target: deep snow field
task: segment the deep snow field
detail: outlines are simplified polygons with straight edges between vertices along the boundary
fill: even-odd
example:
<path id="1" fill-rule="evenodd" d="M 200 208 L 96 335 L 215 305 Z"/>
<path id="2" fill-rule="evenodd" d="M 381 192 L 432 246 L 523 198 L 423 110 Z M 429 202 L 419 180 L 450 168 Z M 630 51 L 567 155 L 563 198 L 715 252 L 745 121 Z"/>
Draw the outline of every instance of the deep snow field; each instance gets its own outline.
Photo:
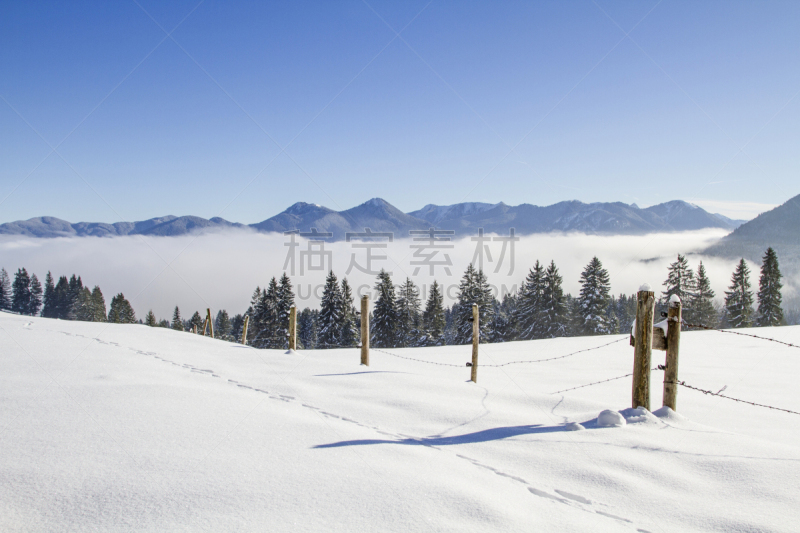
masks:
<path id="1" fill-rule="evenodd" d="M 632 372 L 633 352 L 625 336 L 559 339 L 481 346 L 481 365 L 555 357 L 621 339 L 617 343 L 554 361 L 478 369 L 478 384 L 469 383 L 470 346 L 389 350 L 393 354 L 456 365 L 441 366 L 403 359 L 372 350 L 370 367 L 360 366 L 358 349 L 300 352 L 265 351 L 175 331 L 144 326 L 70 322 L 0 313 L 0 531 L 652 531 L 800 531 L 800 416 L 738 403 L 680 387 L 677 414 L 660 417 L 630 410 L 631 380 L 626 378 L 558 394 L 552 392 Z M 764 404 L 800 411 L 800 350 L 757 339 L 711 331 L 682 333 L 680 378 L 693 385 Z M 800 342 L 800 327 L 747 330 L 789 342 Z M 620 427 L 598 427 L 597 414 L 606 409 L 624 412 L 628 423 Z M 651 408 L 661 407 L 663 372 L 653 371 Z M 654 364 L 663 362 L 664 352 L 654 352 Z M 582 423 L 584 430 L 570 430 L 570 422 Z"/>

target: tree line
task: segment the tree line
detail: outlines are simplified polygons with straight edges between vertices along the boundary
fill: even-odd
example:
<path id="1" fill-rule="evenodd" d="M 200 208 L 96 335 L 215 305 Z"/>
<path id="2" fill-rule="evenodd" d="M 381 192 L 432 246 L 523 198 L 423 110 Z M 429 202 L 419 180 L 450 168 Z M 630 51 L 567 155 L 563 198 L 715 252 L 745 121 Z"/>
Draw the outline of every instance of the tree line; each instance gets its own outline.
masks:
<path id="1" fill-rule="evenodd" d="M 580 291 L 575 297 L 562 289 L 563 279 L 554 261 L 545 266 L 537 260 L 516 292 L 496 298 L 483 271 L 469 264 L 460 280 L 457 299 L 451 306 L 444 306 L 443 287 L 435 280 L 423 303 L 418 286 L 408 277 L 396 285 L 387 271 L 380 271 L 374 288 L 377 295 L 370 318 L 370 343 L 377 348 L 436 346 L 472 343 L 472 304 L 478 304 L 481 342 L 501 342 L 572 336 L 602 335 L 628 332 L 636 314 L 636 295 L 611 295 L 610 275 L 597 257 L 593 257 L 580 274 Z M 776 252 L 770 247 L 763 256 L 758 292 L 752 290 L 749 267 L 743 258 L 738 262 L 721 307 L 717 302 L 703 262 L 693 271 L 683 254 L 670 264 L 657 306 L 664 311 L 671 295 L 679 296 L 683 304 L 684 322 L 715 327 L 779 326 L 786 323 L 782 307 L 782 280 Z M 152 310 L 138 322 L 133 308 L 121 292 L 112 299 L 108 314 L 100 287 L 89 290 L 78 276 L 54 278 L 48 271 L 43 289 L 37 277 L 20 268 L 11 282 L 5 269 L 0 270 L 0 308 L 23 314 L 70 320 L 142 324 L 179 330 L 204 332 L 205 320 L 197 310 L 189 319 L 183 319 L 178 305 L 171 320 L 157 319 Z M 231 317 L 225 309 L 218 311 L 213 323 L 217 339 L 240 341 L 246 316 L 248 320 L 247 342 L 257 348 L 287 348 L 290 310 L 296 303 L 291 279 L 284 272 L 280 278 L 273 277 L 265 288 L 256 287 L 247 312 Z M 355 307 L 353 290 L 345 277 L 340 282 L 332 270 L 327 275 L 319 309 L 306 308 L 298 312 L 298 343 L 300 348 L 330 348 L 359 345 L 361 316 Z"/>
<path id="2" fill-rule="evenodd" d="M 18 269 L 12 282 L 6 270 L 3 267 L 0 271 L 0 309 L 7 310 L 24 315 L 37 316 L 67 320 L 77 320 L 95 322 L 136 323 L 136 318 L 132 307 L 122 293 L 113 297 L 107 314 L 104 296 L 98 285 L 90 290 L 88 286 L 84 286 L 81 277 L 74 274 L 69 278 L 61 275 L 56 283 L 50 271 L 46 275 L 44 288 L 35 274 L 29 274 L 25 268 Z"/>

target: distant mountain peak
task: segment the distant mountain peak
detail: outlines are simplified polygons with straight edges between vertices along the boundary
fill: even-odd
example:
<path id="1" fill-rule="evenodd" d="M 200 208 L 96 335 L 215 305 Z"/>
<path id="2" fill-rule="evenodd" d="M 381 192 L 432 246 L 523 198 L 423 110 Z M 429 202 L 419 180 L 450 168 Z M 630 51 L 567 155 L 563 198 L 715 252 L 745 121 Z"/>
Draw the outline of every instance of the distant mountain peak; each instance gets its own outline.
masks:
<path id="1" fill-rule="evenodd" d="M 348 232 L 363 232 L 366 227 L 374 231 L 392 232 L 399 238 L 408 236 L 408 230 L 433 227 L 455 230 L 457 235 L 473 234 L 481 227 L 488 233 L 508 234 L 511 227 L 520 235 L 558 231 L 609 234 L 637 234 L 717 228 L 732 230 L 742 222 L 709 213 L 697 206 L 681 200 L 674 200 L 642 209 L 636 205 L 619 202 L 596 202 L 589 204 L 575 200 L 559 202 L 549 206 L 526 204 L 511 206 L 504 203 L 466 202 L 449 205 L 428 204 L 420 210 L 404 213 L 382 198 L 376 197 L 348 210 L 338 211 L 314 203 L 296 202 L 281 213 L 248 227 L 261 232 L 282 232 L 299 229 L 307 232 L 312 226 L 319 231 L 332 233 L 334 240 L 343 239 Z M 218 217 L 209 220 L 199 217 L 170 215 L 137 222 L 118 222 L 113 224 L 80 222 L 75 224 L 52 217 L 39 217 L 28 220 L 0 224 L 0 234 L 26 235 L 35 237 L 149 235 L 172 236 L 218 228 L 245 227 Z"/>

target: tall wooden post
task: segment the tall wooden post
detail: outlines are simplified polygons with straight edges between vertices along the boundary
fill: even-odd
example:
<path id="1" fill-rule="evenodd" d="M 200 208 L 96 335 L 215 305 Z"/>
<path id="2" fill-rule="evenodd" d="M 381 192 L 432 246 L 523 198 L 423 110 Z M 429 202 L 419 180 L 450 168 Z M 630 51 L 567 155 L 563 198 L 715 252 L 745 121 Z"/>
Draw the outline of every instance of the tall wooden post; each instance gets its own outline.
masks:
<path id="1" fill-rule="evenodd" d="M 663 405 L 668 407 L 675 411 L 676 409 L 679 355 L 680 337 L 682 321 L 682 304 L 678 295 L 673 295 L 670 299 L 668 313 L 668 324 L 666 358 L 663 395 Z"/>
<path id="2" fill-rule="evenodd" d="M 650 286 L 645 283 L 637 294 L 637 308 L 635 332 L 634 361 L 632 395 L 632 408 L 643 407 L 650 411 L 650 369 L 651 363 L 655 299 L 654 292 L 650 291 Z"/>
<path id="3" fill-rule="evenodd" d="M 209 326 L 210 334 L 211 338 L 214 338 L 214 329 L 210 308 L 207 308 L 207 319 L 206 319 Z"/>
<path id="4" fill-rule="evenodd" d="M 369 295 L 363 295 L 361 301 L 361 365 L 369 366 L 369 340 L 370 335 L 369 318 Z"/>
<path id="5" fill-rule="evenodd" d="M 289 320 L 289 335 L 288 346 L 289 350 L 296 350 L 296 342 L 297 322 L 296 307 L 292 306 L 290 309 Z"/>
<path id="6" fill-rule="evenodd" d="M 472 309 L 473 326 L 472 343 L 472 356 L 471 377 L 471 381 L 477 383 L 478 352 L 480 336 L 479 313 L 479 308 L 477 304 L 473 304 Z"/>
<path id="7" fill-rule="evenodd" d="M 244 319 L 241 344 L 246 345 L 247 343 L 247 334 L 249 319 L 249 315 L 245 315 Z"/>
<path id="8" fill-rule="evenodd" d="M 209 321 L 208 316 L 204 321 L 203 329 L 202 334 L 204 337 L 206 334 L 206 333 L 208 326 Z"/>

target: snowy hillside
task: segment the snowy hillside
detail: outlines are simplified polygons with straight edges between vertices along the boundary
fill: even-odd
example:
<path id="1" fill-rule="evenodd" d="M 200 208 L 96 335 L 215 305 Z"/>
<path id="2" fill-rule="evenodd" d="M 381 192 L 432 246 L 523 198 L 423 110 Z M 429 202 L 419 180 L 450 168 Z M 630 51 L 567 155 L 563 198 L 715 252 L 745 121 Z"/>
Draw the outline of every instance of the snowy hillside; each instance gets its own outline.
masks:
<path id="1" fill-rule="evenodd" d="M 482 346 L 481 365 L 552 358 L 620 340 L 605 347 L 546 362 L 479 368 L 477 385 L 467 381 L 470 347 L 392 349 L 392 354 L 454 366 L 428 364 L 372 350 L 370 367 L 359 366 L 357 350 L 283 352 L 264 351 L 175 331 L 144 326 L 72 322 L 0 314 L 0 531 L 487 531 L 797 531 L 800 520 L 800 416 L 747 405 L 680 388 L 677 415 L 662 417 L 630 410 L 630 377 L 558 394 L 554 392 L 632 372 L 632 349 L 623 336 L 545 340 Z M 681 344 L 680 376 L 686 383 L 754 401 L 800 412 L 800 350 L 763 340 L 710 331 L 684 333 Z M 598 427 L 597 414 L 606 409 L 623 412 L 628 423 L 620 427 Z M 748 331 L 797 344 L 800 327 Z M 661 371 L 654 371 L 652 409 L 661 406 Z M 663 362 L 663 352 L 654 352 L 654 363 Z"/>

